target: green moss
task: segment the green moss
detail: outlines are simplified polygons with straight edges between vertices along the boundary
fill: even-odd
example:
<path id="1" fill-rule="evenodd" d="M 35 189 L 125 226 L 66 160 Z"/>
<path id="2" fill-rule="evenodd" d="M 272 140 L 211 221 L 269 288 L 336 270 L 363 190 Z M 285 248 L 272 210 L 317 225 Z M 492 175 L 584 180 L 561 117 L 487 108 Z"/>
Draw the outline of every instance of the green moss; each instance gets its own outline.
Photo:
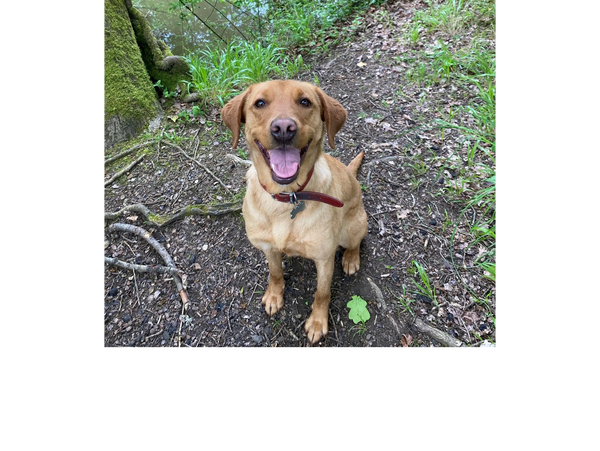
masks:
<path id="1" fill-rule="evenodd" d="M 174 92 L 181 81 L 190 79 L 189 67 L 182 58 L 174 56 L 166 44 L 162 41 L 156 39 L 153 34 L 149 23 L 140 11 L 131 6 L 129 13 L 137 42 L 140 49 L 142 57 L 149 75 L 153 82 L 161 81 L 162 85 L 169 91 Z"/>
<path id="2" fill-rule="evenodd" d="M 110 147 L 115 143 L 136 135 L 146 127 L 152 118 L 156 117 L 162 111 L 157 100 L 157 96 L 143 62 L 133 31 L 124 0 L 105 0 L 105 146 Z"/>
<path id="3" fill-rule="evenodd" d="M 154 214 L 151 213 L 148 215 L 148 219 L 156 224 L 160 226 L 167 222 L 170 218 L 170 216 L 166 215 L 162 215 Z"/>

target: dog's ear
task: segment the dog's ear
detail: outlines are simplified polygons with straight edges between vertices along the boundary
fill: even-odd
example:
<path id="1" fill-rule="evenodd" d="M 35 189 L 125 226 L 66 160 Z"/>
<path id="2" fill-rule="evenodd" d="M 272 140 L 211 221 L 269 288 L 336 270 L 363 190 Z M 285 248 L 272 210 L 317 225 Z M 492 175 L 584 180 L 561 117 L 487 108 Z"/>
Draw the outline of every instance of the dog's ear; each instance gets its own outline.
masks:
<path id="1" fill-rule="evenodd" d="M 232 132 L 233 136 L 232 149 L 236 149 L 239 140 L 241 124 L 245 123 L 244 106 L 247 95 L 251 89 L 249 87 L 246 91 L 230 100 L 223 108 L 221 112 L 221 116 L 225 124 Z"/>
<path id="2" fill-rule="evenodd" d="M 331 148 L 335 149 L 335 144 L 334 140 L 335 136 L 343 126 L 347 118 L 347 112 L 339 102 L 325 94 L 320 88 L 316 87 L 316 92 L 320 99 L 321 103 L 321 118 L 325 123 L 328 136 L 328 141 Z"/>

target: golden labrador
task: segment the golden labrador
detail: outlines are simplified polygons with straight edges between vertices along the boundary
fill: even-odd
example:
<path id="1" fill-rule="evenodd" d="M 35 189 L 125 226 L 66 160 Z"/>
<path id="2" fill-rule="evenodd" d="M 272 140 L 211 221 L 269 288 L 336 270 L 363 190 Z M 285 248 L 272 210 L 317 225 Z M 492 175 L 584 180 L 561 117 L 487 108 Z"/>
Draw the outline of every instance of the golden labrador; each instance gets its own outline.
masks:
<path id="1" fill-rule="evenodd" d="M 310 317 L 306 320 L 305 328 L 309 341 L 314 344 L 327 334 L 331 285 L 336 249 L 340 246 L 346 249 L 342 260 L 343 270 L 348 275 L 354 274 L 360 267 L 359 245 L 367 232 L 367 216 L 363 206 L 361 191 L 356 175 L 364 155 L 362 151 L 347 167 L 338 160 L 323 152 L 323 143 L 326 131 L 330 147 L 334 149 L 334 137 L 346 121 L 347 113 L 340 103 L 327 95 L 319 88 L 307 83 L 290 80 L 274 80 L 253 85 L 225 105 L 222 111 L 222 119 L 233 134 L 233 149 L 237 147 L 241 124 L 245 124 L 245 135 L 253 164 L 247 172 L 247 189 L 243 204 L 243 214 L 248 238 L 253 245 L 264 252 L 267 258 L 270 274 L 269 284 L 261 301 L 268 315 L 273 315 L 283 307 L 284 280 L 281 255 L 308 257 L 315 262 L 317 271 L 317 287 Z"/>

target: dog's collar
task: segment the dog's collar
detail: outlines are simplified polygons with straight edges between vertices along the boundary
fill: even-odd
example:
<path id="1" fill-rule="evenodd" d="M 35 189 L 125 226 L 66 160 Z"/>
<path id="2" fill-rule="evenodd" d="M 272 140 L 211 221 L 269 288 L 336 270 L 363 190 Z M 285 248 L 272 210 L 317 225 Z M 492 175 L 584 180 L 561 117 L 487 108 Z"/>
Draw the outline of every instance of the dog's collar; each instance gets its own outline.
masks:
<path id="1" fill-rule="evenodd" d="M 322 202 L 337 207 L 341 207 L 345 204 L 338 199 L 323 193 L 304 191 L 303 190 L 309 182 L 314 172 L 314 165 L 309 172 L 305 183 L 299 187 L 299 189 L 294 192 L 289 193 L 287 192 L 283 192 L 275 194 L 269 193 L 272 197 L 274 199 L 280 202 L 289 203 L 297 205 L 299 201 L 308 200 Z M 261 184 L 263 189 L 268 192 L 265 186 Z"/>

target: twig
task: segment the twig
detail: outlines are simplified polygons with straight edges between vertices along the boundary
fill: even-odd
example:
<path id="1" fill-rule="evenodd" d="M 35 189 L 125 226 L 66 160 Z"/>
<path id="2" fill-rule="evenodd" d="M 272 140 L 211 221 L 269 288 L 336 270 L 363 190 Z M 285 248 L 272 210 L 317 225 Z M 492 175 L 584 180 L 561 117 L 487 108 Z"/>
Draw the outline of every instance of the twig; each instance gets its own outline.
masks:
<path id="1" fill-rule="evenodd" d="M 432 338 L 438 341 L 444 345 L 450 347 L 460 347 L 465 345 L 461 341 L 451 336 L 450 335 L 435 328 L 426 323 L 419 318 L 415 318 L 415 325 L 417 330 L 428 335 Z"/>
<path id="2" fill-rule="evenodd" d="M 382 162 L 387 161 L 392 161 L 401 158 L 403 158 L 404 157 L 399 155 L 395 155 L 393 156 L 383 157 L 383 158 L 375 160 L 370 161 L 367 163 L 365 163 L 361 166 L 368 166 Z"/>
<path id="3" fill-rule="evenodd" d="M 129 224 L 115 223 L 108 227 L 109 232 L 110 231 L 130 232 L 146 240 L 158 253 L 163 259 L 168 266 L 176 269 L 176 265 L 169 254 L 164 247 L 145 230 L 140 227 Z M 187 294 L 183 286 L 180 276 L 177 274 L 173 274 L 173 279 L 179 292 L 185 310 L 189 301 Z"/>
<path id="4" fill-rule="evenodd" d="M 104 183 L 104 187 L 108 186 L 110 184 L 115 180 L 124 174 L 129 171 L 145 157 L 145 155 L 141 155 L 141 156 L 129 165 L 122 170 L 115 174 L 109 179 Z"/>
<path id="5" fill-rule="evenodd" d="M 154 141 L 147 141 L 145 142 L 137 145 L 116 155 L 107 159 L 105 159 L 104 163 L 105 165 L 118 159 L 129 154 L 138 149 L 152 143 Z"/>
<path id="6" fill-rule="evenodd" d="M 235 155 L 230 154 L 226 154 L 225 157 L 235 162 L 236 163 L 241 164 L 247 167 L 249 167 L 253 164 L 252 161 L 243 159 Z"/>
<path id="7" fill-rule="evenodd" d="M 196 14 L 195 13 L 183 0 L 179 0 L 179 3 L 189 11 L 206 27 L 216 36 L 223 42 L 227 45 L 227 42 L 202 19 Z"/>
<path id="8" fill-rule="evenodd" d="M 181 147 L 175 144 L 165 141 L 165 145 L 166 143 L 172 147 L 176 148 L 182 152 L 184 156 L 194 162 L 202 168 L 218 182 L 227 191 L 231 194 L 235 194 L 216 176 L 204 165 L 197 160 L 188 155 Z"/>
<path id="9" fill-rule="evenodd" d="M 216 2 L 215 0 L 215 4 L 211 4 L 208 0 L 206 0 L 206 3 L 213 7 L 213 9 L 217 11 L 227 22 L 237 30 L 244 39 L 244 40 L 248 41 L 248 39 L 244 34 L 227 16 L 221 11 L 216 7 Z"/>
<path id="10" fill-rule="evenodd" d="M 157 227 L 163 227 L 176 221 L 184 218 L 190 215 L 209 215 L 218 216 L 235 212 L 241 211 L 242 205 L 241 201 L 228 203 L 211 205 L 201 204 L 195 204 L 184 206 L 176 213 L 172 215 L 159 215 L 152 212 L 144 204 L 135 204 L 127 206 L 116 212 L 105 213 L 105 220 L 112 220 L 117 218 L 128 212 L 136 212 L 142 215 L 147 222 Z"/>
<path id="11" fill-rule="evenodd" d="M 348 45 L 345 52 L 344 53 L 337 56 L 331 60 L 325 65 L 325 69 L 329 68 L 332 63 L 339 58 L 344 56 L 348 53 L 350 48 L 350 44 L 348 44 Z"/>
<path id="12" fill-rule="evenodd" d="M 160 273 L 164 274 L 177 275 L 181 273 L 180 269 L 159 265 L 143 265 L 135 264 L 123 261 L 116 258 L 104 256 L 104 262 L 110 265 L 119 267 L 124 269 L 136 271 L 140 273 Z"/>

